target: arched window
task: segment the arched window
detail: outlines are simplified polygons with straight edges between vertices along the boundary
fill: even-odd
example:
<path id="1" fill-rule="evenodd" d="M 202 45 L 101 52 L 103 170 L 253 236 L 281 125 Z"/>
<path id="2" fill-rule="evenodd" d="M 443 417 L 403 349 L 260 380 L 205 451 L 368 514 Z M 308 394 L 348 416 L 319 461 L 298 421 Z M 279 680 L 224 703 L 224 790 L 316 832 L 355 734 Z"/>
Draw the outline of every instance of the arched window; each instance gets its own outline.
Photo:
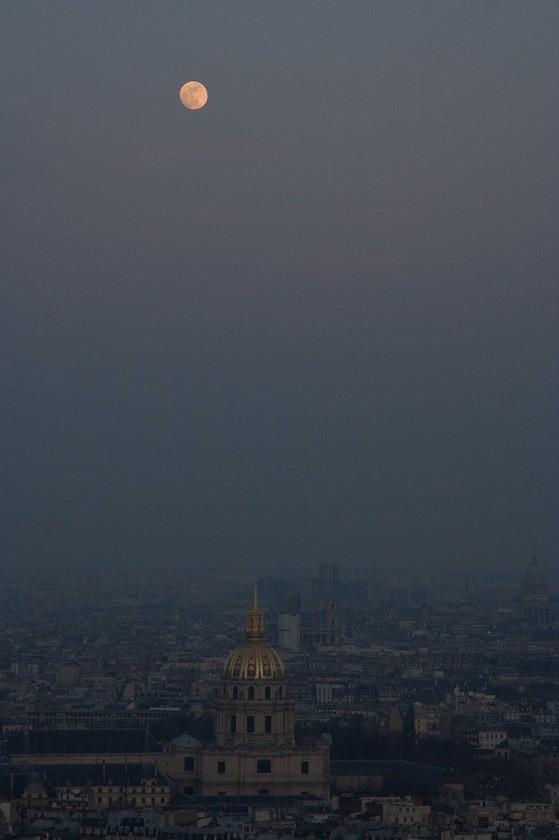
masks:
<path id="1" fill-rule="evenodd" d="M 271 773 L 271 761 L 267 759 L 259 759 L 257 762 L 257 773 Z"/>

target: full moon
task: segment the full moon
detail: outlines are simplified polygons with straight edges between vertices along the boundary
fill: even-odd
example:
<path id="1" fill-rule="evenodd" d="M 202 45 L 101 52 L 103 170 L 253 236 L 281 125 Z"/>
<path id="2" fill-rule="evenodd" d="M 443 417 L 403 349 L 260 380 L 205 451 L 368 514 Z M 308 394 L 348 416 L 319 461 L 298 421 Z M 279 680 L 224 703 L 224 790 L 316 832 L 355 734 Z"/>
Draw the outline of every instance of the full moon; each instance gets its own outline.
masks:
<path id="1" fill-rule="evenodd" d="M 202 108 L 206 105 L 208 98 L 208 93 L 206 87 L 201 82 L 195 81 L 187 81 L 181 88 L 179 94 L 180 100 L 184 107 L 190 110 L 197 110 Z"/>

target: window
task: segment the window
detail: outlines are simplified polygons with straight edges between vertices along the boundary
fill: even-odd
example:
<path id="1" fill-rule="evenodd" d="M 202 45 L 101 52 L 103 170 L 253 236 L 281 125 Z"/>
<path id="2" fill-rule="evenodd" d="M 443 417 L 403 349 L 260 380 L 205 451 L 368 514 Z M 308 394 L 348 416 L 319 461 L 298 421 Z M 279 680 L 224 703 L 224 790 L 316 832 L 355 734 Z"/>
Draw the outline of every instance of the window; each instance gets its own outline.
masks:
<path id="1" fill-rule="evenodd" d="M 226 792 L 224 791 L 218 791 L 218 796 L 226 796 Z"/>
<path id="2" fill-rule="evenodd" d="M 262 796 L 268 796 L 269 794 L 269 790 L 267 789 L 260 789 L 259 791 L 259 795 Z"/>
<path id="3" fill-rule="evenodd" d="M 217 770 L 218 774 L 225 774 L 226 770 L 226 762 L 224 761 L 218 761 L 217 764 Z"/>
<path id="4" fill-rule="evenodd" d="M 266 686 L 265 691 L 265 698 L 266 700 L 270 700 L 271 698 L 271 690 L 270 686 Z"/>
<path id="5" fill-rule="evenodd" d="M 193 771 L 194 769 L 194 758 L 191 756 L 186 756 L 184 759 L 184 770 L 187 771 Z"/>
<path id="6" fill-rule="evenodd" d="M 255 720 L 254 716 L 250 715 L 248 715 L 246 721 L 246 729 L 247 733 L 251 734 L 255 732 Z"/>
<path id="7" fill-rule="evenodd" d="M 301 764 L 301 773 L 304 774 L 308 774 L 309 772 L 309 762 L 307 761 L 302 761 Z"/>
<path id="8" fill-rule="evenodd" d="M 255 691 L 253 686 L 249 686 L 248 691 L 248 698 L 249 700 L 253 700 L 255 695 Z"/>
<path id="9" fill-rule="evenodd" d="M 282 696 L 283 692 L 282 687 L 279 687 L 278 692 L 278 698 L 281 699 L 282 699 Z"/>
<path id="10" fill-rule="evenodd" d="M 239 687 L 235 686 L 233 688 L 233 699 L 238 699 L 238 688 Z"/>
<path id="11" fill-rule="evenodd" d="M 234 735 L 237 731 L 237 720 L 236 715 L 232 715 L 230 718 L 230 733 Z"/>
<path id="12" fill-rule="evenodd" d="M 191 786 L 187 786 L 183 788 L 183 789 L 184 794 L 189 796 L 194 794 L 194 788 Z"/>
<path id="13" fill-rule="evenodd" d="M 266 715 L 265 718 L 265 733 L 269 734 L 270 733 L 272 732 L 272 718 L 270 715 Z"/>
<path id="14" fill-rule="evenodd" d="M 257 773 L 271 773 L 271 761 L 267 759 L 259 759 L 257 762 Z"/>

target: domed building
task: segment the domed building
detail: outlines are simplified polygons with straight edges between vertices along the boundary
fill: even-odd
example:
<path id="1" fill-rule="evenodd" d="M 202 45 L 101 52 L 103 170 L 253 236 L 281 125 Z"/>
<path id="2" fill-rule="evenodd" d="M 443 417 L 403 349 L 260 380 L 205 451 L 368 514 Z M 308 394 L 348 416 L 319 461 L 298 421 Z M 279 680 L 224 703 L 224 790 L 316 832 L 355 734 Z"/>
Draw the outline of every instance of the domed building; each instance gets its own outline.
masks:
<path id="1" fill-rule="evenodd" d="M 324 739 L 296 741 L 294 729 L 294 704 L 289 695 L 284 662 L 279 652 L 266 641 L 263 614 L 259 607 L 255 590 L 252 606 L 248 612 L 243 641 L 231 651 L 226 660 L 214 711 L 214 742 L 200 750 L 197 759 L 198 791 L 201 795 L 246 796 L 313 796 L 329 798 L 329 744 Z"/>

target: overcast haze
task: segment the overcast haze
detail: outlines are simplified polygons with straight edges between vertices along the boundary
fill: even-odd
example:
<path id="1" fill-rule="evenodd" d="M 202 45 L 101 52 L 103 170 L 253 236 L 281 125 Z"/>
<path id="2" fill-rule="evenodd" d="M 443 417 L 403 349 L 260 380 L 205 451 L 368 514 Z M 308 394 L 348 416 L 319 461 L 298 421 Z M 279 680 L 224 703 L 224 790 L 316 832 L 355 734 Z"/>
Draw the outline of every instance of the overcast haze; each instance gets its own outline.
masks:
<path id="1" fill-rule="evenodd" d="M 313 569 L 319 559 L 336 560 L 347 570 L 521 570 L 535 548 L 548 567 L 556 567 L 558 546 L 559 312 L 559 3 L 542 0 L 337 2 L 292 0 L 222 2 L 5 0 L 0 7 L 2 102 L 1 162 L 3 451 L 2 557 L 7 565 L 87 564 L 281 572 Z M 209 87 L 208 107 L 188 113 L 178 101 L 178 88 L 187 79 L 199 79 Z"/>

